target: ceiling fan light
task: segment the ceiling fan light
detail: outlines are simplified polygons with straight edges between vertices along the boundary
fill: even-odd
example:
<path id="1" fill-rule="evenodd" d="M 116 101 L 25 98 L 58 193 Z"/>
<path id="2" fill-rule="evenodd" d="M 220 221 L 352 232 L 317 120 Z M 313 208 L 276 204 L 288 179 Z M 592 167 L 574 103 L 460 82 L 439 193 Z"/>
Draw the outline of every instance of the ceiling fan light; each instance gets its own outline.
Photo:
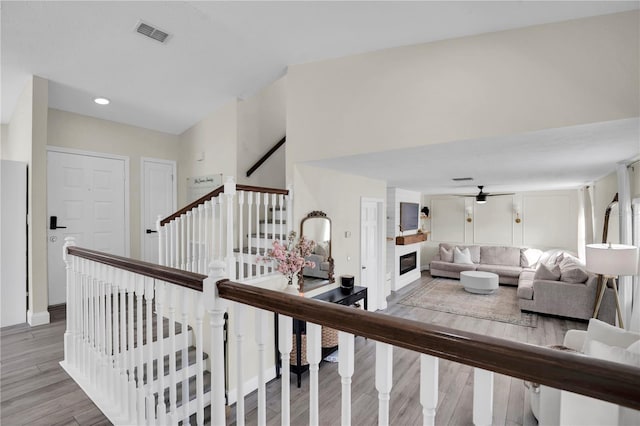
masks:
<path id="1" fill-rule="evenodd" d="M 484 204 L 486 203 L 486 199 L 478 200 L 480 199 L 476 200 L 476 203 L 479 204 Z"/>

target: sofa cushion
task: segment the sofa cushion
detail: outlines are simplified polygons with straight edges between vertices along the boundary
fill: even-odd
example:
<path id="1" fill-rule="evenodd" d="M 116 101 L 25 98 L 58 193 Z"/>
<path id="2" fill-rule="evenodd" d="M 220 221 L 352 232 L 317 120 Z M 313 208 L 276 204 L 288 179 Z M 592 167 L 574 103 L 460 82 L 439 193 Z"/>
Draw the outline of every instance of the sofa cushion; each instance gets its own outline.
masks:
<path id="1" fill-rule="evenodd" d="M 545 264 L 540 264 L 536 270 L 534 276 L 534 280 L 545 280 L 556 281 L 560 279 L 561 273 L 560 266 L 556 265 L 552 267 L 548 266 Z"/>
<path id="2" fill-rule="evenodd" d="M 453 262 L 459 264 L 473 264 L 470 252 L 468 248 L 461 249 L 455 246 L 454 251 L 453 258 Z"/>
<path id="3" fill-rule="evenodd" d="M 500 275 L 500 276 L 517 278 L 521 274 L 522 268 L 518 266 L 496 265 L 492 265 L 480 264 L 477 268 L 478 271 L 491 272 Z"/>
<path id="4" fill-rule="evenodd" d="M 471 271 L 476 270 L 477 265 L 473 264 L 458 264 L 450 262 L 436 261 L 432 261 L 430 265 L 430 269 L 435 270 L 439 270 L 453 272 Z"/>
<path id="5" fill-rule="evenodd" d="M 453 248 L 445 247 L 442 246 L 444 245 L 440 245 L 439 252 L 440 256 L 440 260 L 444 262 L 453 262 L 454 257 L 453 252 Z"/>
<path id="6" fill-rule="evenodd" d="M 480 246 L 474 245 L 459 245 L 443 243 L 440 243 L 439 247 L 444 247 L 448 249 L 452 249 L 457 246 L 461 249 L 468 248 L 470 252 L 472 262 L 476 264 L 480 263 Z"/>
<path id="7" fill-rule="evenodd" d="M 480 264 L 497 265 L 520 266 L 520 248 L 515 247 L 497 246 L 480 246 Z"/>
<path id="8" fill-rule="evenodd" d="M 520 251 L 520 266 L 524 268 L 535 268 L 542 254 L 542 251 L 538 249 L 528 248 L 521 248 Z"/>

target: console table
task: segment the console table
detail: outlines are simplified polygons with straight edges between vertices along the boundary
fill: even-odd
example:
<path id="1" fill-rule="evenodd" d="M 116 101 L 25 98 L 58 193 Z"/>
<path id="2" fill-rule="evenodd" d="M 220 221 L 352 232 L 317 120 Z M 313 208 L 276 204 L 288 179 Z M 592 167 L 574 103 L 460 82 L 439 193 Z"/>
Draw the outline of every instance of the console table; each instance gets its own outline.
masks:
<path id="1" fill-rule="evenodd" d="M 366 311 L 368 306 L 367 297 L 367 287 L 355 286 L 350 293 L 345 293 L 338 287 L 315 296 L 312 299 L 349 306 L 356 304 L 358 301 L 363 300 L 364 308 Z M 296 343 L 296 364 L 291 364 L 291 371 L 297 375 L 297 386 L 301 388 L 301 377 L 304 372 L 308 370 L 308 364 L 302 365 L 302 354 L 300 349 L 302 345 L 302 335 L 306 333 L 306 322 L 293 318 L 293 331 L 295 335 Z M 280 377 L 280 358 L 278 350 L 278 338 L 277 315 L 275 316 L 276 324 L 276 334 L 275 338 L 276 346 L 276 360 L 277 376 Z M 336 347 L 322 348 L 322 358 L 334 351 Z"/>

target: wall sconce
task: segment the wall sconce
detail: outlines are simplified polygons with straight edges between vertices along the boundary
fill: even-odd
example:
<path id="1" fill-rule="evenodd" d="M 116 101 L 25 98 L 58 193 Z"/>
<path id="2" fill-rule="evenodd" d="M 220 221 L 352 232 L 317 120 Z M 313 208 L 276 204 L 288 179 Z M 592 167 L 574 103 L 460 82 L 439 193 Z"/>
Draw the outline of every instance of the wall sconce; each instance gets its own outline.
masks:
<path id="1" fill-rule="evenodd" d="M 520 215 L 520 207 L 518 204 L 514 204 L 515 223 L 519 224 L 522 221 Z"/>
<path id="2" fill-rule="evenodd" d="M 473 211 L 471 206 L 467 207 L 466 206 L 465 212 L 466 210 L 466 221 L 470 223 L 472 222 L 472 211 Z"/>

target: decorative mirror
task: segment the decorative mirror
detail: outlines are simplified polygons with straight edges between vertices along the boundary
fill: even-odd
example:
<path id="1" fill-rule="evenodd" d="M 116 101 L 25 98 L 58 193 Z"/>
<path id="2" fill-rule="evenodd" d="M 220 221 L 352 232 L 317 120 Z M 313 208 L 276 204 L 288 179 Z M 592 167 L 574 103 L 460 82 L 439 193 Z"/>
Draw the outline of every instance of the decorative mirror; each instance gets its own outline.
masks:
<path id="1" fill-rule="evenodd" d="M 302 293 L 305 284 L 309 287 L 315 288 L 335 282 L 334 277 L 334 261 L 332 257 L 331 238 L 331 220 L 323 211 L 312 211 L 301 221 L 300 230 L 300 236 L 312 240 L 316 243 L 312 254 L 306 259 L 315 263 L 315 268 L 304 267 L 299 274 L 299 289 Z"/>

